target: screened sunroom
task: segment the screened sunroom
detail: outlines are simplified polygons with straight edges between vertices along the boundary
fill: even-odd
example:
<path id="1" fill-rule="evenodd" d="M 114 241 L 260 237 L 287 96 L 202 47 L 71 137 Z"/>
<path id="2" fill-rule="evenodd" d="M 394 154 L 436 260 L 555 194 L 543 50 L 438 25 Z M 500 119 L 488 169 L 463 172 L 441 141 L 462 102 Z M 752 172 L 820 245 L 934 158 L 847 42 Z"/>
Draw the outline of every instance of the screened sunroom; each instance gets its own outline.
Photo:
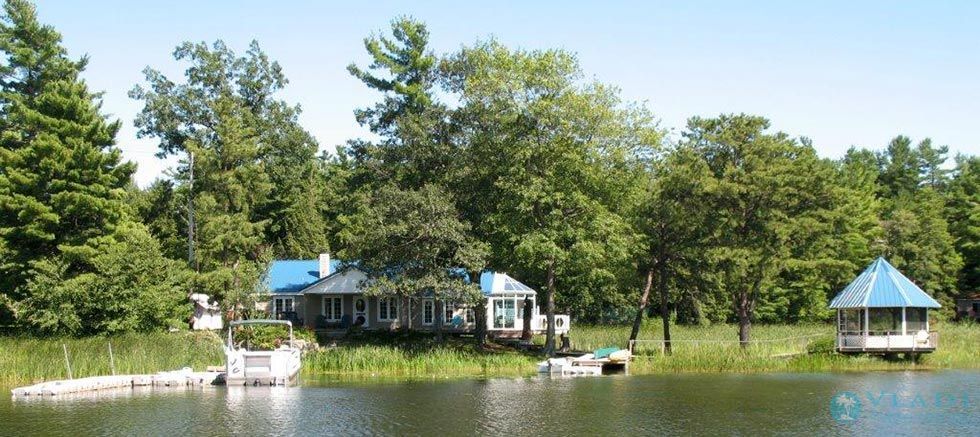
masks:
<path id="1" fill-rule="evenodd" d="M 836 309 L 838 323 L 836 349 L 841 352 L 931 352 L 937 347 L 938 334 L 929 330 L 928 309 L 940 308 L 940 304 L 880 256 L 849 285 L 831 301 L 830 308 Z"/>

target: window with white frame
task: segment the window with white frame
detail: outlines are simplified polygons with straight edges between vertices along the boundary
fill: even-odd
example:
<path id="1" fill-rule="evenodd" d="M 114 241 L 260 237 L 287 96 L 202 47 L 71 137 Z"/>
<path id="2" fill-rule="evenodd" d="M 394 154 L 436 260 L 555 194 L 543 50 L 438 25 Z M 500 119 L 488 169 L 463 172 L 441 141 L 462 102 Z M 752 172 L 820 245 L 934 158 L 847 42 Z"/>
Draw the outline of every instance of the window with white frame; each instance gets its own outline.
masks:
<path id="1" fill-rule="evenodd" d="M 381 298 L 377 301 L 379 302 L 379 321 L 392 321 L 397 319 L 398 300 L 395 298 Z"/>
<path id="2" fill-rule="evenodd" d="M 422 325 L 433 325 L 435 313 L 434 302 L 432 299 L 423 299 L 423 306 Z"/>
<path id="3" fill-rule="evenodd" d="M 342 297 L 338 296 L 337 297 L 325 296 L 323 297 L 321 314 L 329 321 L 339 321 L 342 317 Z"/>
<path id="4" fill-rule="evenodd" d="M 498 329 L 507 329 L 515 327 L 516 315 L 516 306 L 515 299 L 511 298 L 505 298 L 501 299 L 494 299 L 492 307 L 493 309 L 493 328 Z"/>
<path id="5" fill-rule="evenodd" d="M 444 303 L 444 317 L 443 321 L 444 325 L 453 325 L 453 319 L 455 315 L 455 307 L 453 304 L 446 302 L 448 303 Z"/>
<path id="6" fill-rule="evenodd" d="M 273 301 L 273 315 L 277 317 L 284 312 L 292 312 L 294 309 L 293 297 L 276 297 Z"/>

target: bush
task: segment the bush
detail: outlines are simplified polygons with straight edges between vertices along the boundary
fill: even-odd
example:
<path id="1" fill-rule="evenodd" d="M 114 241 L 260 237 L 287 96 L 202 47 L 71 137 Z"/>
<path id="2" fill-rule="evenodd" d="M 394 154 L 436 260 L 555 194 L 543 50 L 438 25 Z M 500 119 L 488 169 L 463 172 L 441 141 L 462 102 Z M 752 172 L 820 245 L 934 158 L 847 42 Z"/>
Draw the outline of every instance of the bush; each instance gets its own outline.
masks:
<path id="1" fill-rule="evenodd" d="M 282 325 L 248 325 L 236 327 L 233 339 L 236 344 L 240 344 L 252 350 L 272 350 L 283 344 L 287 344 L 289 336 L 287 327 Z M 294 331 L 294 338 L 297 340 L 303 340 L 309 343 L 316 343 L 316 338 L 315 333 L 311 330 L 297 327 Z"/>

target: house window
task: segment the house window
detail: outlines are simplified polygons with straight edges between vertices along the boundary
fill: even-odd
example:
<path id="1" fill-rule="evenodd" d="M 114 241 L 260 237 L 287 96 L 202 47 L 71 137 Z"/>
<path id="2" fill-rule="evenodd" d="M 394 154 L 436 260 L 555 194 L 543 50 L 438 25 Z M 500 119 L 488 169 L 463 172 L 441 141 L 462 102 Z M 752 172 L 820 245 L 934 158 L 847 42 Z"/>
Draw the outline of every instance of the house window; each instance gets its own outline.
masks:
<path id="1" fill-rule="evenodd" d="M 393 321 L 397 319 L 397 307 L 398 307 L 396 298 L 379 298 L 379 321 Z"/>
<path id="2" fill-rule="evenodd" d="M 322 304 L 322 315 L 329 321 L 337 322 L 342 318 L 342 297 L 337 297 L 324 297 Z"/>
<path id="3" fill-rule="evenodd" d="M 273 314 L 277 319 L 283 312 L 290 312 L 294 311 L 293 298 L 291 297 L 276 297 L 273 301 Z"/>
<path id="4" fill-rule="evenodd" d="M 423 325 L 432 325 L 434 322 L 434 301 L 431 299 L 424 299 L 423 302 L 423 316 L 422 321 Z"/>
<path id="5" fill-rule="evenodd" d="M 494 316 L 493 327 L 497 329 L 511 329 L 515 327 L 516 311 L 515 301 L 512 299 L 501 299 L 499 300 L 494 300 L 493 311 Z"/>
<path id="6" fill-rule="evenodd" d="M 455 305 L 448 303 L 444 303 L 444 318 L 443 323 L 446 325 L 453 325 L 453 320 L 455 313 Z"/>

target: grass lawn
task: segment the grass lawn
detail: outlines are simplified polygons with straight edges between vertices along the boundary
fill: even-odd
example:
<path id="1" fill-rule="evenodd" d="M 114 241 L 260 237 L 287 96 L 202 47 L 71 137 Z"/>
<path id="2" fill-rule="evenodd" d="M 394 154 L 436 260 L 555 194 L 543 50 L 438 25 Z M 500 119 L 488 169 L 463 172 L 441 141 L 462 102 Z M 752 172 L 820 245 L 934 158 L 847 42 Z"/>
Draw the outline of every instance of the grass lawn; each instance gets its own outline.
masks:
<path id="1" fill-rule="evenodd" d="M 843 356 L 833 352 L 833 327 L 829 325 L 758 325 L 753 327 L 752 339 L 758 341 L 744 350 L 737 345 L 737 328 L 732 325 L 715 325 L 702 327 L 672 326 L 673 355 L 663 355 L 657 342 L 639 342 L 630 371 L 634 374 L 687 372 L 847 371 L 929 369 L 980 369 L 980 324 L 941 323 L 933 327 L 941 333 L 937 352 L 923 355 L 918 362 L 869 356 Z M 67 345 L 74 377 L 111 374 L 108 347 L 111 341 L 117 374 L 158 372 L 189 366 L 202 371 L 206 366 L 224 364 L 220 338 L 216 333 L 186 332 L 174 333 L 128 334 L 119 336 L 76 339 L 41 339 L 25 337 L 0 337 L 0 386 L 11 387 L 46 380 L 67 378 L 62 345 Z M 442 343 L 423 333 L 362 334 L 337 341 L 337 346 L 305 354 L 303 364 L 303 375 L 345 378 L 392 377 L 396 378 L 500 376 L 532 375 L 541 356 L 495 345 L 483 350 L 476 348 L 471 339 L 449 337 Z M 573 349 L 588 350 L 609 346 L 625 347 L 631 327 L 576 325 L 570 333 Z M 641 331 L 640 339 L 660 340 L 660 323 L 649 319 Z"/>

